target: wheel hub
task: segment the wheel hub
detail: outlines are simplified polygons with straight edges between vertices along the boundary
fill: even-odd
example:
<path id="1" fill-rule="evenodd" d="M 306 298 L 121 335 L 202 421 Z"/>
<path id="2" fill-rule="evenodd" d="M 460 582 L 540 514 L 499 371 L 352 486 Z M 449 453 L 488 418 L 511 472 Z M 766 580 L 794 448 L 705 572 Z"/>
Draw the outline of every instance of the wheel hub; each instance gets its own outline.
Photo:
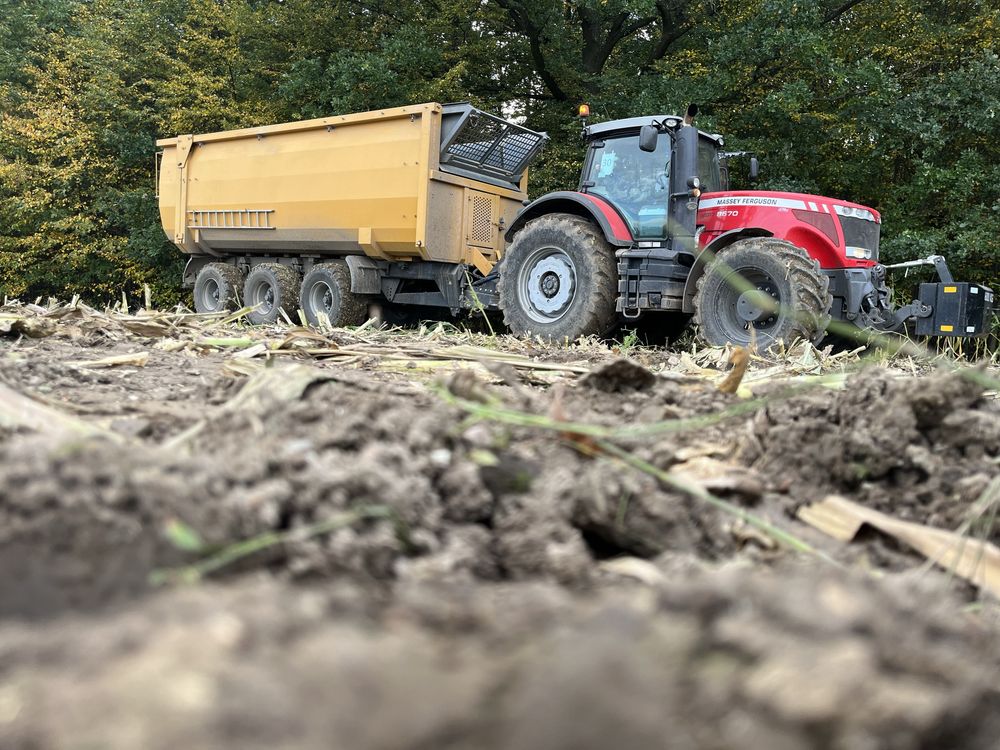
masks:
<path id="1" fill-rule="evenodd" d="M 542 277 L 540 286 L 543 294 L 550 299 L 558 293 L 560 285 L 559 278 L 555 273 L 547 272 Z"/>
<path id="2" fill-rule="evenodd" d="M 221 291 L 218 283 L 215 279 L 211 279 L 206 280 L 202 294 L 202 304 L 206 309 L 214 311 L 219 308 L 221 297 Z"/>
<path id="3" fill-rule="evenodd" d="M 273 288 L 266 280 L 258 279 L 251 289 L 248 290 L 248 303 L 257 309 L 260 314 L 267 315 L 274 308 L 275 298 L 275 292 Z"/>
<path id="4" fill-rule="evenodd" d="M 736 301 L 736 314 L 745 327 L 753 326 L 761 329 L 774 322 L 778 313 L 777 306 L 780 301 L 776 292 L 768 282 L 758 283 L 755 289 L 749 289 L 741 293 Z"/>
<path id="5" fill-rule="evenodd" d="M 318 312 L 323 311 L 328 317 L 332 317 L 332 313 L 334 308 L 334 296 L 332 288 L 325 281 L 317 280 L 311 287 L 309 294 L 311 305 L 314 311 Z"/>
<path id="6" fill-rule="evenodd" d="M 541 322 L 550 322 L 563 316 L 569 308 L 575 298 L 576 284 L 576 268 L 571 258 L 561 249 L 551 247 L 540 249 L 534 256 L 528 259 L 523 268 L 519 284 L 522 299 L 525 303 L 525 309 L 532 318 Z"/>

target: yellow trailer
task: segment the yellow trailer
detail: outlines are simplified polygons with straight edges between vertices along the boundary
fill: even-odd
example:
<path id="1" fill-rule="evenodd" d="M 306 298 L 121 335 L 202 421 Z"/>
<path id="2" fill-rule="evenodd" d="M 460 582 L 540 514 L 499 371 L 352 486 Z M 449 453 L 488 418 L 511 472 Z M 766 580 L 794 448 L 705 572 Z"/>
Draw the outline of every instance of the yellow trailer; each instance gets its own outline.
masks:
<path id="1" fill-rule="evenodd" d="M 503 253 L 503 235 L 526 199 L 527 167 L 547 137 L 501 119 L 468 104 L 425 104 L 201 135 L 185 135 L 156 141 L 162 150 L 158 180 L 159 209 L 164 230 L 178 248 L 191 256 L 184 281 L 193 285 L 196 309 L 215 312 L 241 301 L 258 307 L 253 322 L 273 322 L 283 309 L 292 317 L 301 306 L 311 323 L 325 315 L 335 324 L 359 323 L 371 297 L 383 296 L 392 302 L 441 306 L 456 310 L 469 306 L 469 284 L 487 278 Z"/>

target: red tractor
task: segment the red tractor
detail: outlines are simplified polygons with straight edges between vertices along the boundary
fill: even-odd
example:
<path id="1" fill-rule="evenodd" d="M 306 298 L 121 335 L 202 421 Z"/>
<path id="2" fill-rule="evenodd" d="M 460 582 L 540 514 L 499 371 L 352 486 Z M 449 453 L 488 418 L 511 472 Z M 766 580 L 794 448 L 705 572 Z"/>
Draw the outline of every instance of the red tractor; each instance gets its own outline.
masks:
<path id="1" fill-rule="evenodd" d="M 587 151 L 578 190 L 553 192 L 527 204 L 505 233 L 508 249 L 496 273 L 477 283 L 488 303 L 497 304 L 513 333 L 563 340 L 610 331 L 622 318 L 673 331 L 693 319 L 700 340 L 711 345 L 756 343 L 762 350 L 779 341 L 822 340 L 831 318 L 860 330 L 899 331 L 910 321 L 917 335 L 976 336 L 988 333 L 994 305 L 993 291 L 981 285 L 954 282 L 941 256 L 899 265 L 934 264 L 940 281 L 921 285 L 919 299 L 896 309 L 886 285 L 886 267 L 878 263 L 881 216 L 874 209 L 839 199 L 797 193 L 728 190 L 728 160 L 737 154 L 724 152 L 723 137 L 698 131 L 692 123 L 696 107 L 685 116 L 645 116 L 583 126 Z M 750 159 L 750 174 L 756 177 L 756 159 Z M 498 277 L 495 298 L 490 288 Z"/>

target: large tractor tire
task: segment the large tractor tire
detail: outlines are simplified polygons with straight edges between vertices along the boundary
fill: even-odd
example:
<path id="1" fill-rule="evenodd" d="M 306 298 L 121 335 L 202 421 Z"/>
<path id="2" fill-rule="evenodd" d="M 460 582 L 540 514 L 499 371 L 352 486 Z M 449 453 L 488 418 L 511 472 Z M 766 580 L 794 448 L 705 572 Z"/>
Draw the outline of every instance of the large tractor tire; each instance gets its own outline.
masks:
<path id="1" fill-rule="evenodd" d="M 500 305 L 505 323 L 514 335 L 538 337 L 551 341 L 573 341 L 582 336 L 607 334 L 616 322 L 617 270 L 614 251 L 596 226 L 582 218 L 567 214 L 550 214 L 532 220 L 517 234 L 511 247 L 504 257 L 498 288 Z"/>
<path id="2" fill-rule="evenodd" d="M 748 346 L 754 342 L 759 350 L 765 351 L 780 341 L 787 345 L 802 339 L 817 343 L 824 336 L 832 300 L 829 290 L 829 279 L 821 272 L 819 264 L 802 249 L 786 241 L 772 238 L 749 238 L 730 245 L 717 254 L 720 265 L 708 267 L 698 282 L 694 300 L 697 337 L 702 343 L 713 346 L 733 345 Z"/>
<path id="3" fill-rule="evenodd" d="M 351 292 L 351 273 L 346 262 L 341 259 L 314 265 L 306 274 L 302 282 L 300 297 L 302 309 L 309 325 L 318 326 L 324 316 L 330 325 L 337 327 L 361 325 L 367 319 L 368 305 L 368 297 Z"/>
<path id="4" fill-rule="evenodd" d="M 299 301 L 299 275 L 293 268 L 277 263 L 265 263 L 253 267 L 247 276 L 244 286 L 244 303 L 255 309 L 246 316 L 251 323 L 257 325 L 273 324 L 281 318 L 280 310 L 284 310 L 286 316 L 292 321 L 296 320 Z"/>
<path id="5" fill-rule="evenodd" d="M 197 313 L 214 313 L 237 309 L 239 305 L 239 298 L 244 282 L 243 274 L 233 265 L 215 262 L 207 264 L 201 268 L 196 277 L 193 292 L 194 306 Z"/>

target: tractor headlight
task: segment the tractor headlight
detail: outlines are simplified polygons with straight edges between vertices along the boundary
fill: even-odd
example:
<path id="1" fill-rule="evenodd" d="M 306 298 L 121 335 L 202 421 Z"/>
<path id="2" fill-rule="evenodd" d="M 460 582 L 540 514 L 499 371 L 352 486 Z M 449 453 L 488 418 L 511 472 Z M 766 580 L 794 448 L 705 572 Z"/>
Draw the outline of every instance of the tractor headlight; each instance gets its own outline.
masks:
<path id="1" fill-rule="evenodd" d="M 834 204 L 834 209 L 837 214 L 841 216 L 858 218 L 868 221 L 875 222 L 875 216 L 870 210 L 839 205 Z"/>
<path id="2" fill-rule="evenodd" d="M 846 249 L 847 256 L 852 258 L 866 260 L 872 259 L 873 255 L 873 251 L 871 249 L 860 247 L 854 247 L 848 246 Z"/>

